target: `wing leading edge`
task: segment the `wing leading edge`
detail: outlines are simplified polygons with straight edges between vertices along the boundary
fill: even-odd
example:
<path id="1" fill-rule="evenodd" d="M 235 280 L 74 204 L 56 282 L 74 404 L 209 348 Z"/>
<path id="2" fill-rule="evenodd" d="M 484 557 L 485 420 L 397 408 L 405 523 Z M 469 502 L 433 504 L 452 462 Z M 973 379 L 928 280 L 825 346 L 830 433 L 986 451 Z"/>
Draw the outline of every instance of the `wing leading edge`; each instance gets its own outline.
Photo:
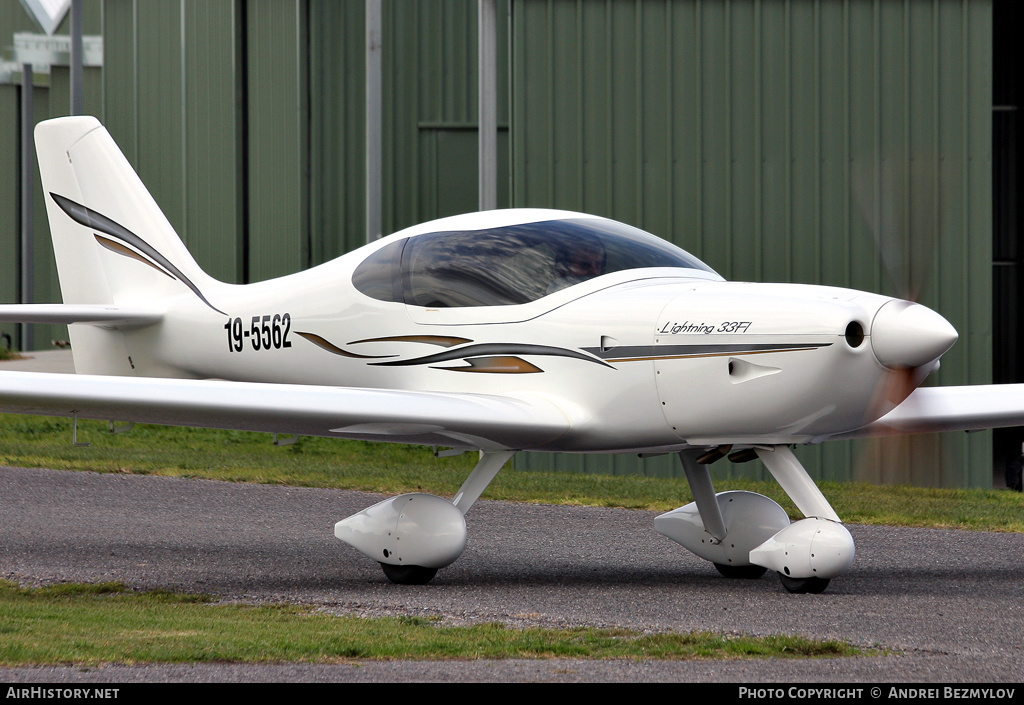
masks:
<path id="1" fill-rule="evenodd" d="M 942 387 L 925 387 L 916 389 L 904 402 L 886 415 L 874 422 L 856 430 L 831 436 L 830 439 L 848 439 L 903 434 L 954 431 L 971 431 L 1024 425 L 1024 384 L 1003 384 Z"/>
<path id="2" fill-rule="evenodd" d="M 0 372 L 0 412 L 254 431 L 471 448 L 486 450 L 543 448 L 569 430 L 569 419 L 556 405 L 544 399 L 285 384 L 75 375 L 25 372 Z"/>

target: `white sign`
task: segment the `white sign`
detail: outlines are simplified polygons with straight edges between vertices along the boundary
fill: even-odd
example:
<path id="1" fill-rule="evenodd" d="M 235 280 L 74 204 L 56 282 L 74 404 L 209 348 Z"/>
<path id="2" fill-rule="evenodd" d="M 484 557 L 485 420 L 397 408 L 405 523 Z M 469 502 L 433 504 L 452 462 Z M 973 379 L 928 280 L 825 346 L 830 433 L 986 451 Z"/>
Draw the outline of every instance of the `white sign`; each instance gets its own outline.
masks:
<path id="1" fill-rule="evenodd" d="M 28 13 L 36 20 L 47 35 L 53 35 L 70 8 L 71 0 L 21 0 L 22 4 Z"/>

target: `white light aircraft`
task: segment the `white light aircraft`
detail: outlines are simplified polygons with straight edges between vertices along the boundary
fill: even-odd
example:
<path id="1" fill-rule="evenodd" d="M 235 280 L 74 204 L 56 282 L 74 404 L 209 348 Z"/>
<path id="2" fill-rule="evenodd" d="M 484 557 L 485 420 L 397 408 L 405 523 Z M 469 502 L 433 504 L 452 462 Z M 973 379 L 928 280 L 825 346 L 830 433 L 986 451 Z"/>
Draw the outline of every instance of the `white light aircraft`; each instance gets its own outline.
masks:
<path id="1" fill-rule="evenodd" d="M 396 442 L 478 451 L 481 459 L 452 500 L 415 492 L 388 499 L 336 523 L 334 535 L 378 563 L 393 583 L 425 583 L 462 553 L 468 536 L 464 517 L 498 471 L 517 451 L 679 453 L 696 501 L 655 518 L 655 529 L 710 562 L 727 577 L 757 577 L 773 569 L 790 592 L 820 592 L 853 562 L 855 542 L 793 453 L 792 445 L 885 434 L 1024 425 L 1024 385 L 917 388 L 958 337 L 946 319 L 920 304 L 859 291 L 810 285 L 727 282 L 697 258 L 651 234 L 605 218 L 563 211 L 514 208 L 449 217 L 403 230 L 307 271 L 245 286 L 221 283 L 203 273 L 106 130 L 92 117 L 70 117 L 43 122 L 36 127 L 37 152 L 64 304 L 0 305 L 0 320 L 68 324 L 77 375 L 0 372 L 0 411 Z M 707 464 L 726 455 L 735 460 L 760 458 L 806 517 L 793 522 L 775 501 L 753 492 L 714 492 Z"/>

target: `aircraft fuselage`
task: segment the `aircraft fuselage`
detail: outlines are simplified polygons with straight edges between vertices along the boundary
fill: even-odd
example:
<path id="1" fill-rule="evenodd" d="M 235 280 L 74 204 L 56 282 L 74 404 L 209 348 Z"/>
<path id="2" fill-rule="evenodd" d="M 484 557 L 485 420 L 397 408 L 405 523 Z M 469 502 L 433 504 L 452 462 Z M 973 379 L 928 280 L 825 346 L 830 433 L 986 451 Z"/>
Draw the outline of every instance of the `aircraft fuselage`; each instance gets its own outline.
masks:
<path id="1" fill-rule="evenodd" d="M 467 308 L 430 308 L 375 300 L 356 291 L 350 283 L 353 258 L 343 258 L 306 272 L 260 284 L 224 287 L 208 295 L 227 316 L 188 296 L 168 309 L 162 325 L 127 333 L 126 344 L 136 359 L 152 361 L 136 374 L 309 384 L 544 397 L 555 402 L 572 421 L 569 435 L 558 440 L 561 450 L 621 450 L 627 437 L 636 450 L 675 450 L 689 445 L 802 443 L 876 419 L 900 401 L 878 397 L 892 373 L 873 354 L 870 333 L 875 314 L 893 299 L 863 292 L 819 286 L 728 282 L 658 269 L 612 273 L 522 305 Z"/>

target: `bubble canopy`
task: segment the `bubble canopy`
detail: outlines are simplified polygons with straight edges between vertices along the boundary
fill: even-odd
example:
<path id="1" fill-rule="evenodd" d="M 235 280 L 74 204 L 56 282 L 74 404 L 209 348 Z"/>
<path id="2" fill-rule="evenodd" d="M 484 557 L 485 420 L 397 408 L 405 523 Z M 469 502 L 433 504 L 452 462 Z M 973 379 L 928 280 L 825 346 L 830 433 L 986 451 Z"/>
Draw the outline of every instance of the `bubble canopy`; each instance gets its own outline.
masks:
<path id="1" fill-rule="evenodd" d="M 682 268 L 715 274 L 711 268 L 682 249 L 647 232 L 613 220 L 579 217 L 514 224 L 483 229 L 429 232 L 394 241 L 368 256 L 354 271 L 352 281 L 357 290 L 375 299 L 424 307 L 439 308 L 516 305 L 531 302 L 569 286 L 612 272 L 650 268 Z"/>

